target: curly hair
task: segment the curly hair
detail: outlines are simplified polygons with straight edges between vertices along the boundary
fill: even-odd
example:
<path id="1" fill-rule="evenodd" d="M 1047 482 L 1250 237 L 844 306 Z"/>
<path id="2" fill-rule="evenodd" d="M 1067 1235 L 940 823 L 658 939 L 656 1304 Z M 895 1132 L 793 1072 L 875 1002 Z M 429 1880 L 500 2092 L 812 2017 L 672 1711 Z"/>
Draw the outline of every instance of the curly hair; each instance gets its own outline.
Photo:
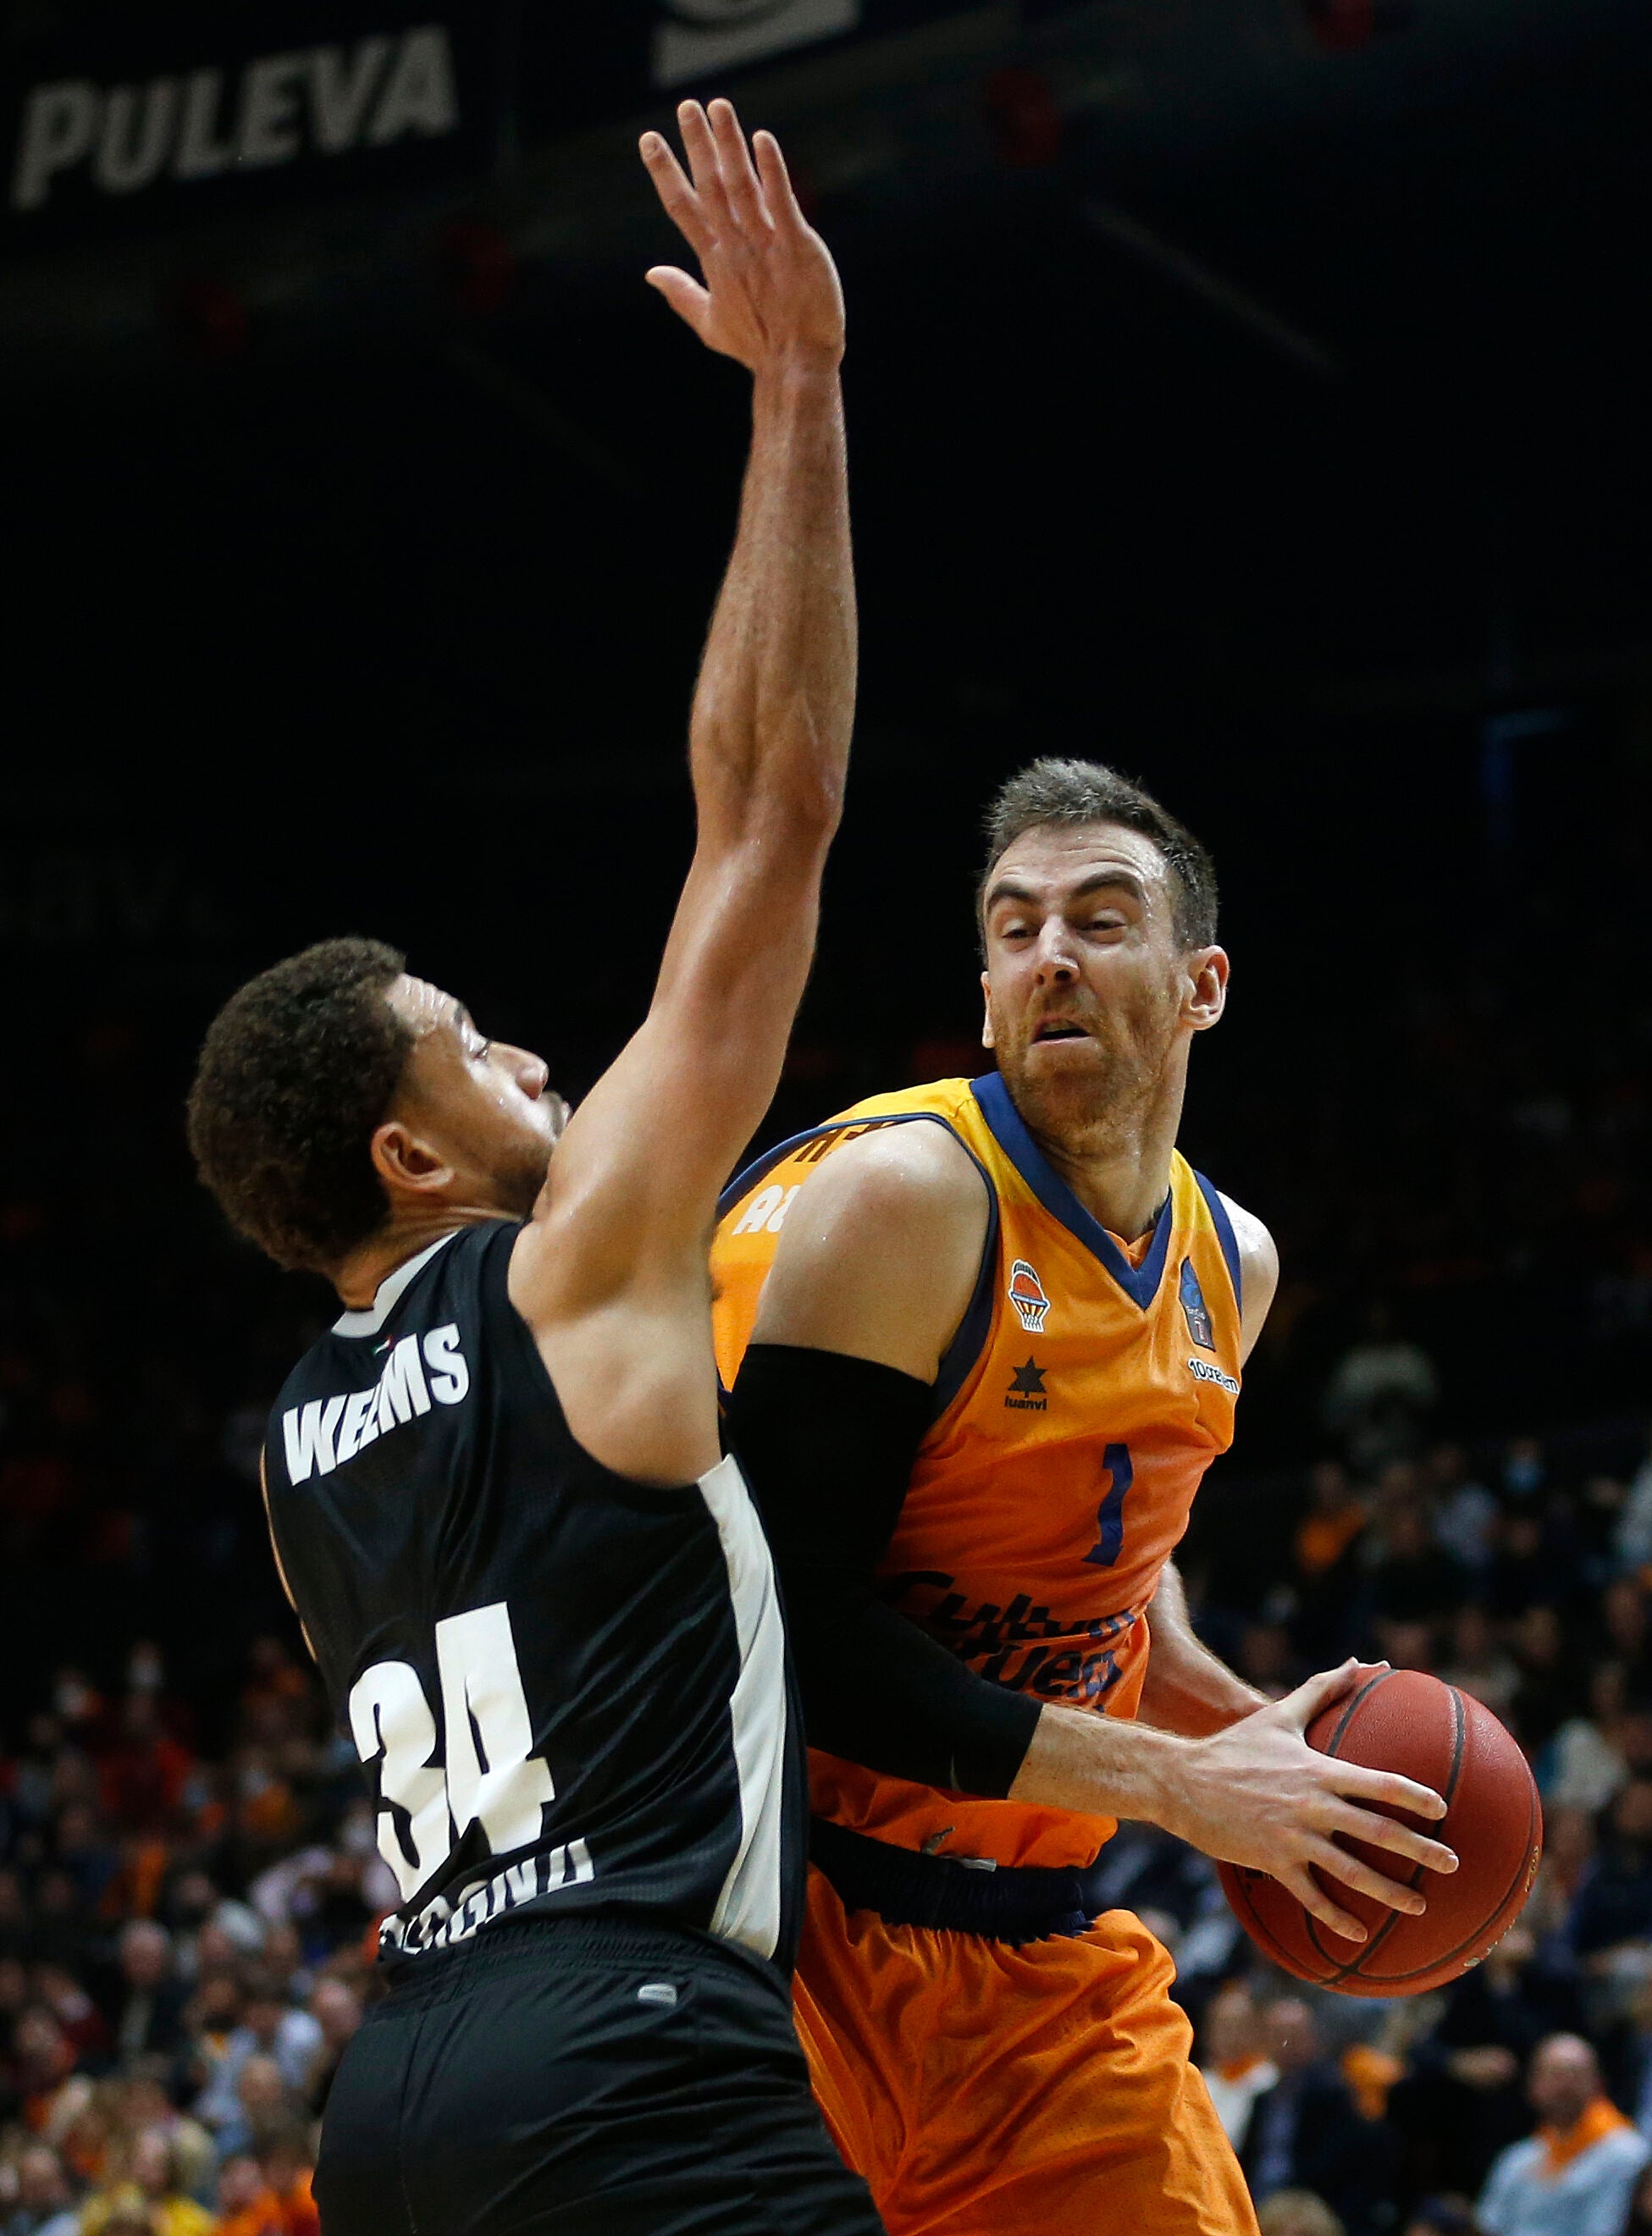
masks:
<path id="1" fill-rule="evenodd" d="M 1108 766 L 1067 758 L 1044 757 L 1030 764 L 1003 784 L 986 813 L 987 859 L 977 891 L 977 917 L 996 865 L 1010 845 L 1030 829 L 1107 822 L 1134 830 L 1153 840 L 1169 870 L 1175 893 L 1175 931 L 1185 948 L 1210 946 L 1216 939 L 1218 892 L 1214 864 L 1203 845 L 1145 789 Z"/>
<path id="2" fill-rule="evenodd" d="M 388 1205 L 369 1156 L 369 1142 L 397 1088 L 414 1035 L 384 997 L 405 965 L 401 953 L 377 940 L 344 937 L 319 943 L 263 971 L 231 996 L 207 1030 L 188 1105 L 188 1136 L 199 1174 L 234 1227 L 285 1268 L 327 1272 L 384 1225 Z"/>

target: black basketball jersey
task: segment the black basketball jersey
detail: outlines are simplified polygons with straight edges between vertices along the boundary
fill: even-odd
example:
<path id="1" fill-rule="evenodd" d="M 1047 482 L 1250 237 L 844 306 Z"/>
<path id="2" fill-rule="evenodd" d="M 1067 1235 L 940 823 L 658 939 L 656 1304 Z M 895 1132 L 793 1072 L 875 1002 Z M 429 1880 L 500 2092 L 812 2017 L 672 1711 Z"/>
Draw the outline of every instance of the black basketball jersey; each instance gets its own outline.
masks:
<path id="1" fill-rule="evenodd" d="M 805 1773 L 773 1568 L 754 1509 L 732 1457 L 685 1489 L 649 1489 L 602 1468 L 573 1439 L 532 1335 L 506 1290 L 517 1225 L 498 1220 L 452 1233 L 397 1270 L 368 1310 L 346 1312 L 291 1375 L 273 1413 L 266 1449 L 267 1493 L 276 1549 L 341 1726 L 353 1736 L 378 1813 L 378 1842 L 403 1897 L 380 1934 L 385 1954 L 412 1954 L 461 1942 L 506 1915 L 629 1910 L 701 1930 L 790 1967 L 803 1869 Z"/>

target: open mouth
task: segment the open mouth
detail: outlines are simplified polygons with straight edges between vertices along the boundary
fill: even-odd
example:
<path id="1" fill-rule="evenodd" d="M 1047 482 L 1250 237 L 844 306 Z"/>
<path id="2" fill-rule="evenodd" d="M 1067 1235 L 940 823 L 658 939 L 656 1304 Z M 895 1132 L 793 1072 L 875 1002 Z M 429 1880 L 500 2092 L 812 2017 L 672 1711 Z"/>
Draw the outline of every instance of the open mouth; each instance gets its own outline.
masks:
<path id="1" fill-rule="evenodd" d="M 1087 1037 L 1083 1029 L 1070 1023 L 1052 1020 L 1039 1027 L 1034 1036 L 1036 1042 L 1044 1042 L 1066 1040 L 1070 1041 Z"/>

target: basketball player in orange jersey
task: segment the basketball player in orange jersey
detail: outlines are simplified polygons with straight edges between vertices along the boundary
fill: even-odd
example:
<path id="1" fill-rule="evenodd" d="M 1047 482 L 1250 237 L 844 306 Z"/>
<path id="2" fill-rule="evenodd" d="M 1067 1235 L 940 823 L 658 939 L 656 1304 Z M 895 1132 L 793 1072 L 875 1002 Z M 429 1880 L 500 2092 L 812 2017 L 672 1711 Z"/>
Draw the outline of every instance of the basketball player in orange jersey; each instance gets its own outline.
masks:
<path id="1" fill-rule="evenodd" d="M 1229 965 L 1215 938 L 1215 881 L 1205 850 L 1151 797 L 1104 767 L 1047 760 L 1013 778 L 994 804 L 980 910 L 990 1075 L 873 1097 L 764 1158 L 728 1192 L 714 1247 L 720 1371 L 732 1394 L 731 1432 L 760 1503 L 781 1570 L 812 1745 L 814 1863 L 795 2006 L 818 2095 L 846 2160 L 868 2179 L 892 2236 L 1227 2236 L 1255 2227 L 1244 2183 L 1188 2054 L 1168 1954 L 1132 1916 L 1099 1911 L 1093 1865 L 1120 1816 L 1143 1819 L 1281 1880 L 1333 1931 L 1366 1938 L 1334 1897 L 1338 1883 L 1413 1912 L 1425 1897 L 1333 1842 L 1338 1832 L 1383 1850 L 1408 1880 L 1456 1865 L 1449 1850 L 1376 1808 L 1438 1819 L 1445 1804 L 1427 1788 L 1313 1753 L 1303 1731 L 1358 1675 L 1350 1663 L 1270 1705 L 1196 1641 L 1171 1557 L 1205 1467 L 1230 1444 L 1241 1369 L 1273 1297 L 1278 1261 L 1266 1229 L 1193 1172 L 1175 1148 L 1193 1038 L 1221 1018 Z"/>

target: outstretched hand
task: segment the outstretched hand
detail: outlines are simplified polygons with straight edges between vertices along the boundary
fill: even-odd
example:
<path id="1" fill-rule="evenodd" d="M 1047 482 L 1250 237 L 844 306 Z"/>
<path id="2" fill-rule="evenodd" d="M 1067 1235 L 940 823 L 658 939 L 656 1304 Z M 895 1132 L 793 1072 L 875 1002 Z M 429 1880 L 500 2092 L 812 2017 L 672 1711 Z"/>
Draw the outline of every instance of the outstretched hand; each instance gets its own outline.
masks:
<path id="1" fill-rule="evenodd" d="M 704 285 L 675 266 L 655 266 L 645 277 L 709 348 L 734 358 L 756 373 L 790 359 L 837 365 L 842 355 L 845 335 L 843 299 L 832 255 L 802 216 L 777 141 L 764 129 L 754 134 L 749 146 L 730 102 L 718 98 L 706 110 L 696 102 L 683 102 L 677 111 L 689 168 L 687 174 L 661 135 L 648 132 L 641 140 L 641 154 L 664 207 L 699 260 Z"/>
<path id="2" fill-rule="evenodd" d="M 1412 1779 L 1323 1755 L 1306 1745 L 1305 1733 L 1315 1716 L 1375 1672 L 1353 1661 L 1312 1678 L 1290 1694 L 1210 1737 L 1190 1743 L 1186 1759 L 1169 1828 L 1212 1856 L 1267 1872 L 1288 1889 L 1320 1923 L 1343 1938 L 1363 1943 L 1366 1929 L 1337 1904 L 1324 1881 L 1337 1882 L 1406 1914 L 1418 1914 L 1426 1907 L 1423 1892 L 1366 1864 L 1333 1836 L 1385 1850 L 1407 1874 L 1413 1866 L 1449 1873 L 1458 1866 L 1453 1851 L 1378 1809 L 1399 1809 L 1411 1817 L 1436 1822 L 1447 1808 L 1440 1795 Z"/>

